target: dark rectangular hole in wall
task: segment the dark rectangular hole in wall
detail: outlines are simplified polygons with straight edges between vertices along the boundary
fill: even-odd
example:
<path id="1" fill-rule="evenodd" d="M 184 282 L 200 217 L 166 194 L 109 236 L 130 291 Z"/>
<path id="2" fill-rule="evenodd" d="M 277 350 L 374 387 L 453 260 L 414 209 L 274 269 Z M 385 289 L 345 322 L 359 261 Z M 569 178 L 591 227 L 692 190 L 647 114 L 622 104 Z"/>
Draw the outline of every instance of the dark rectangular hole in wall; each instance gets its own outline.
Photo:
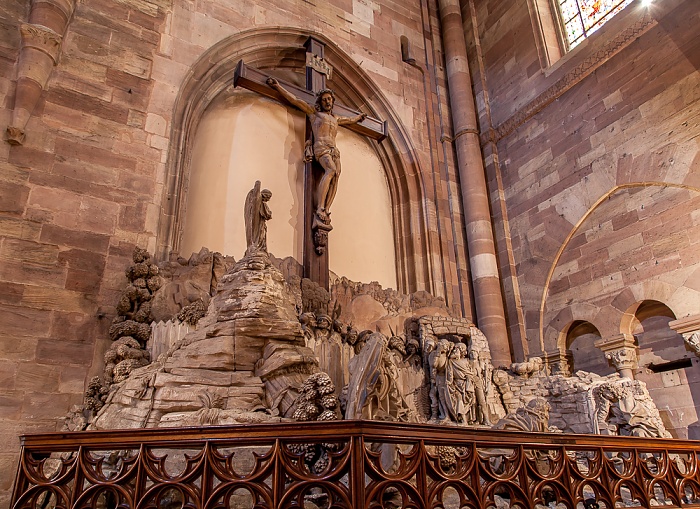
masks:
<path id="1" fill-rule="evenodd" d="M 659 373 L 678 369 L 687 368 L 692 366 L 692 361 L 688 357 L 683 359 L 675 360 L 663 363 L 657 364 L 648 364 L 648 369 L 655 373 Z"/>

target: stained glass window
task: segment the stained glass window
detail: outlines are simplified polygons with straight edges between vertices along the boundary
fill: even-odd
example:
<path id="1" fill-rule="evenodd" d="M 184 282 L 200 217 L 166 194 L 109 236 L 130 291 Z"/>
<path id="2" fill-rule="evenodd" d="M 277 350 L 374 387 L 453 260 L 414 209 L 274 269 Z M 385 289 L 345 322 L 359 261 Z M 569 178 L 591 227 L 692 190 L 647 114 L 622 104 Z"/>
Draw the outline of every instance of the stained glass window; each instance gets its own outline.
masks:
<path id="1" fill-rule="evenodd" d="M 574 47 L 599 28 L 616 14 L 634 0 L 558 0 L 560 7 L 563 22 L 570 49 Z"/>

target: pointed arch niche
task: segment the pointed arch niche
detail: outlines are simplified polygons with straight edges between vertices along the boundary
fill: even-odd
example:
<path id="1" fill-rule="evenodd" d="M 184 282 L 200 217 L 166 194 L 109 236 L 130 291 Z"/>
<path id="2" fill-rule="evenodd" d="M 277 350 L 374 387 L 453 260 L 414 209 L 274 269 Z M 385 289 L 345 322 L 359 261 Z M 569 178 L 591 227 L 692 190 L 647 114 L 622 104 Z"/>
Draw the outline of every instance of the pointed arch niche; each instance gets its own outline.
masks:
<path id="1" fill-rule="evenodd" d="M 256 179 L 272 191 L 273 220 L 268 223 L 269 250 L 278 257 L 292 256 L 301 261 L 302 173 L 304 115 L 290 107 L 249 92 L 232 88 L 233 73 L 238 60 L 303 86 L 305 59 L 304 41 L 311 35 L 325 43 L 325 59 L 333 68 L 333 78 L 327 85 L 335 90 L 339 102 L 387 121 L 389 136 L 379 144 L 341 128 L 337 143 L 343 155 L 343 167 L 338 194 L 333 207 L 334 230 L 330 236 L 330 268 L 339 275 L 366 282 L 377 280 L 385 287 L 393 287 L 403 292 L 432 289 L 426 231 L 427 219 L 424 210 L 418 160 L 401 123 L 381 91 L 350 57 L 321 35 L 290 29 L 254 29 L 237 34 L 209 49 L 193 66 L 176 100 L 167 169 L 167 178 L 158 233 L 158 255 L 162 260 L 175 251 L 186 257 L 203 246 L 238 257 L 244 252 L 243 201 Z"/>

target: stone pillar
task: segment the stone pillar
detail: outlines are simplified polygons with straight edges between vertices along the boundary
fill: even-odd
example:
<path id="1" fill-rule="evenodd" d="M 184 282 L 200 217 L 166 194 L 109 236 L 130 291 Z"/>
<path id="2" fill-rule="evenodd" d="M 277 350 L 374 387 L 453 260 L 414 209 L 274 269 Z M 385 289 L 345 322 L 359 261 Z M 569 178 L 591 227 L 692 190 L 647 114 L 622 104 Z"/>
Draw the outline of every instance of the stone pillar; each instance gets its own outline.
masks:
<path id="1" fill-rule="evenodd" d="M 668 324 L 671 329 L 682 335 L 684 341 L 688 347 L 696 353 L 696 355 L 700 356 L 700 315 L 694 315 L 692 316 L 672 321 Z"/>
<path id="2" fill-rule="evenodd" d="M 63 37 L 75 6 L 74 0 L 33 0 L 28 23 L 23 23 L 20 27 L 21 39 L 15 100 L 11 123 L 6 129 L 6 141 L 13 145 L 20 145 L 24 141 L 26 125 L 48 81 L 54 66 L 58 63 Z"/>
<path id="3" fill-rule="evenodd" d="M 545 352 L 543 356 L 551 374 L 553 375 L 572 376 L 573 356 L 571 351 L 567 350 L 563 352 L 557 348 L 556 350 Z"/>
<path id="4" fill-rule="evenodd" d="M 596 347 L 602 350 L 605 354 L 606 359 L 611 361 L 621 376 L 630 379 L 634 379 L 634 371 L 637 367 L 637 363 L 638 359 L 634 336 L 630 334 L 621 334 L 599 340 L 594 343 Z"/>
<path id="5" fill-rule="evenodd" d="M 485 173 L 480 145 L 476 111 L 468 64 L 466 44 L 463 29 L 459 0 L 439 0 L 439 6 L 454 134 L 454 140 L 461 186 L 461 193 L 465 219 L 468 248 L 478 326 L 488 339 L 494 365 L 509 365 L 512 361 L 493 235 Z"/>

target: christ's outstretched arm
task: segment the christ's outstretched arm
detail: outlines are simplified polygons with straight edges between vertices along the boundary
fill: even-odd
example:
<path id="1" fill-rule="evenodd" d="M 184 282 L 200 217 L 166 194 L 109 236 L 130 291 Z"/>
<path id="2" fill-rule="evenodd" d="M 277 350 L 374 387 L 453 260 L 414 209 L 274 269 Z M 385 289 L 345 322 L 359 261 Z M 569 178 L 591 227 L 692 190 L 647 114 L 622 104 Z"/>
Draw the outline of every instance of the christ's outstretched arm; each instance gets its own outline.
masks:
<path id="1" fill-rule="evenodd" d="M 315 113 L 314 107 L 305 102 L 294 95 L 286 89 L 280 85 L 278 81 L 274 78 L 270 77 L 266 81 L 268 85 L 278 91 L 283 97 L 289 103 L 294 106 L 308 115 L 311 115 Z"/>

